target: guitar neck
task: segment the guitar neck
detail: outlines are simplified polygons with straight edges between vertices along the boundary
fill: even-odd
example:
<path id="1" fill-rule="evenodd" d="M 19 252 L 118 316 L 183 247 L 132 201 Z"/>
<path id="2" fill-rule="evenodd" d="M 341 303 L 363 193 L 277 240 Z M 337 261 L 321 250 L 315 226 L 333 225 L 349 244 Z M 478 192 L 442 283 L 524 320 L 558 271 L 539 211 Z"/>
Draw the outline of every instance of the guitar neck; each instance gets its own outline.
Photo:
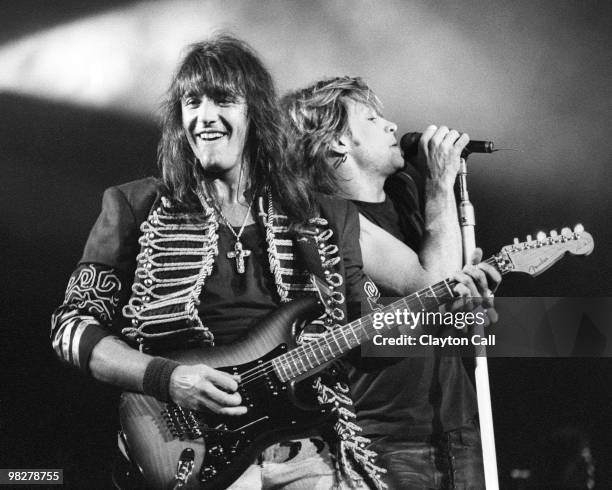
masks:
<path id="1" fill-rule="evenodd" d="M 371 339 L 380 332 L 394 328 L 399 323 L 392 321 L 375 325 L 374 316 L 395 315 L 398 310 L 409 312 L 418 311 L 430 311 L 435 310 L 457 297 L 453 290 L 457 282 L 453 280 L 447 279 L 434 285 L 420 290 L 379 309 L 359 319 L 337 328 L 274 359 L 273 364 L 277 376 L 284 382 L 289 381 L 316 369 L 322 365 L 340 357 L 356 347 Z M 507 272 L 498 268 L 496 258 L 492 257 L 485 262 L 494 266 L 503 273 Z"/>

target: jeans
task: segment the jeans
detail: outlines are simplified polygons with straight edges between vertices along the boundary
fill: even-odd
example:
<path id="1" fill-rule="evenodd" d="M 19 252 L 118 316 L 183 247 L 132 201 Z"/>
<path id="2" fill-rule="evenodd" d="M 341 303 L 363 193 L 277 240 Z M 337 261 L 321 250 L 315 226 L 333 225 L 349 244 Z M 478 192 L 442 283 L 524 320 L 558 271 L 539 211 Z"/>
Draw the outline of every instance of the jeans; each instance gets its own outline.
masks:
<path id="1" fill-rule="evenodd" d="M 250 466 L 241 477 L 230 486 L 227 490 L 252 490 L 275 489 L 298 490 L 329 490 L 335 488 L 342 490 L 352 488 L 345 482 L 337 480 L 333 462 L 330 455 L 328 445 L 319 438 L 315 438 L 295 440 L 284 443 L 276 444 L 266 449 L 259 458 L 257 463 Z"/>
<path id="2" fill-rule="evenodd" d="M 482 454 L 479 431 L 476 425 L 472 424 L 443 434 L 403 440 L 395 439 L 390 436 L 374 438 L 369 447 L 378 453 L 378 463 L 388 471 L 384 478 L 390 490 L 441 490 L 485 490 Z"/>
<path id="3" fill-rule="evenodd" d="M 291 490 L 347 490 L 355 488 L 345 481 L 338 478 L 329 450 L 329 445 L 319 437 L 312 437 L 308 439 L 302 439 L 276 444 L 267 448 L 259 457 L 227 490 L 276 490 L 280 489 Z M 113 488 L 129 490 L 148 489 L 139 470 L 128 458 L 123 449 L 123 443 L 120 436 L 119 450 L 114 465 L 112 477 Z M 362 488 L 366 489 L 365 484 Z"/>

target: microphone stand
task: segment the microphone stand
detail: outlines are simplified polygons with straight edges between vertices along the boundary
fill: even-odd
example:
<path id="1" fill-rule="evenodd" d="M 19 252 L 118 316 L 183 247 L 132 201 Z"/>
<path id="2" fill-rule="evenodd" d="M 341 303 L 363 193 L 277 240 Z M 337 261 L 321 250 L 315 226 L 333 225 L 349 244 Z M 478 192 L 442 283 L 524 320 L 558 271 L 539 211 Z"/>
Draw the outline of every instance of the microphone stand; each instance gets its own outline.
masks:
<path id="1" fill-rule="evenodd" d="M 485 346 L 478 346 L 475 358 L 475 379 L 482 446 L 485 484 L 487 490 L 499 490 L 492 412 L 487 358 Z M 461 229 L 463 250 L 463 263 L 468 265 L 475 247 L 475 218 L 474 207 L 470 201 L 467 186 L 467 171 L 466 160 L 469 154 L 464 153 L 460 166 L 459 179 L 460 198 L 459 209 L 459 217 Z M 477 325 L 474 333 L 484 337 L 484 325 Z"/>

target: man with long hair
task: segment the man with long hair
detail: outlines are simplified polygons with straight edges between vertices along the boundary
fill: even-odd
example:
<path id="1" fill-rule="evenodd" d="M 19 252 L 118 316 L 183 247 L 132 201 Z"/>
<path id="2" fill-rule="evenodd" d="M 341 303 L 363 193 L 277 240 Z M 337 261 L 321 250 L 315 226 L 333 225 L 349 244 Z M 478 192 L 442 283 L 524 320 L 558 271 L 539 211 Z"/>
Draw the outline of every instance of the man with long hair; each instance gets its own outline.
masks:
<path id="1" fill-rule="evenodd" d="M 101 214 L 93 227 L 78 266 L 70 278 L 64 302 L 53 314 L 51 338 L 57 357 L 101 381 L 189 409 L 231 416 L 245 415 L 247 407 L 238 390 L 241 377 L 206 365 L 205 350 L 202 364 L 183 364 L 163 357 L 168 350 L 227 344 L 248 334 L 265 315 L 299 295 L 317 295 L 308 270 L 298 259 L 295 228 L 316 242 L 317 266 L 323 270 L 321 284 L 335 292 L 328 298 L 326 311 L 314 322 L 313 330 L 328 331 L 346 320 L 346 302 L 359 302 L 365 282 L 357 242 L 358 218 L 345 203 L 328 201 L 315 202 L 313 194 L 286 169 L 284 136 L 273 80 L 263 64 L 246 43 L 226 35 L 191 46 L 173 78 L 163 110 L 162 135 L 158 150 L 161 179 L 149 178 L 106 189 Z M 364 479 L 377 486 L 378 468 L 370 462 L 371 455 L 353 435 L 349 398 L 319 380 L 317 396 L 323 402 L 338 401 L 331 407 L 338 420 L 320 429 L 318 436 L 272 446 L 234 484 L 233 488 L 346 488 Z M 321 437 L 324 433 L 339 455 L 335 466 L 327 444 Z"/>
<path id="2" fill-rule="evenodd" d="M 289 146 L 294 168 L 324 194 L 340 196 L 352 200 L 360 212 L 361 234 L 360 238 L 365 271 L 386 295 L 408 294 L 450 276 L 461 267 L 461 243 L 453 187 L 459 167 L 461 153 L 469 140 L 468 135 L 443 127 L 430 126 L 424 131 L 420 141 L 417 165 L 421 173 L 402 171 L 404 163 L 396 137 L 397 126 L 382 115 L 382 105 L 374 93 L 359 77 L 337 77 L 320 81 L 286 95 L 282 103 L 290 134 Z M 476 411 L 475 393 L 459 357 L 411 358 L 365 370 L 353 367 L 350 373 L 350 384 L 359 422 L 379 457 L 378 462 L 389 471 L 385 479 L 392 488 L 484 488 L 479 438 L 474 422 Z M 486 264 L 482 264 L 480 273 L 473 264 L 465 267 L 463 273 L 480 274 L 480 295 L 493 296 L 482 274 L 484 270 L 493 284 L 499 281 L 499 275 Z M 481 259 L 479 249 L 474 258 L 475 265 Z M 453 275 L 460 280 L 461 272 Z"/>

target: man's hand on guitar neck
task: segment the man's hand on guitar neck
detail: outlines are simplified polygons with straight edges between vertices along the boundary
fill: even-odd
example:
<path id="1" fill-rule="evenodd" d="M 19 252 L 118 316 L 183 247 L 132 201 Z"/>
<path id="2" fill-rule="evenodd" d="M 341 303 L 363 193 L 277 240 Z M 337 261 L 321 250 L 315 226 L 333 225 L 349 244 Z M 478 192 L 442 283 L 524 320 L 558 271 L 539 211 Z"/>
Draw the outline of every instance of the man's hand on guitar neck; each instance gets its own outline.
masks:
<path id="1" fill-rule="evenodd" d="M 240 378 L 218 370 L 203 364 L 197 365 L 180 365 L 174 370 L 170 379 L 169 393 L 173 401 L 182 407 L 194 410 L 208 409 L 216 413 L 226 415 L 242 415 L 247 412 L 247 408 L 241 404 L 242 400 L 240 395 L 237 391 Z"/>
<path id="2" fill-rule="evenodd" d="M 497 314 L 494 309 L 494 292 L 501 281 L 501 275 L 496 268 L 485 262 L 481 262 L 483 254 L 481 248 L 476 248 L 472 254 L 471 263 L 464 266 L 462 270 L 457 272 L 450 277 L 457 282 L 453 289 L 454 293 L 460 296 L 453 305 L 453 310 L 471 310 L 480 305 L 486 309 L 490 320 L 494 323 L 497 319 Z"/>

